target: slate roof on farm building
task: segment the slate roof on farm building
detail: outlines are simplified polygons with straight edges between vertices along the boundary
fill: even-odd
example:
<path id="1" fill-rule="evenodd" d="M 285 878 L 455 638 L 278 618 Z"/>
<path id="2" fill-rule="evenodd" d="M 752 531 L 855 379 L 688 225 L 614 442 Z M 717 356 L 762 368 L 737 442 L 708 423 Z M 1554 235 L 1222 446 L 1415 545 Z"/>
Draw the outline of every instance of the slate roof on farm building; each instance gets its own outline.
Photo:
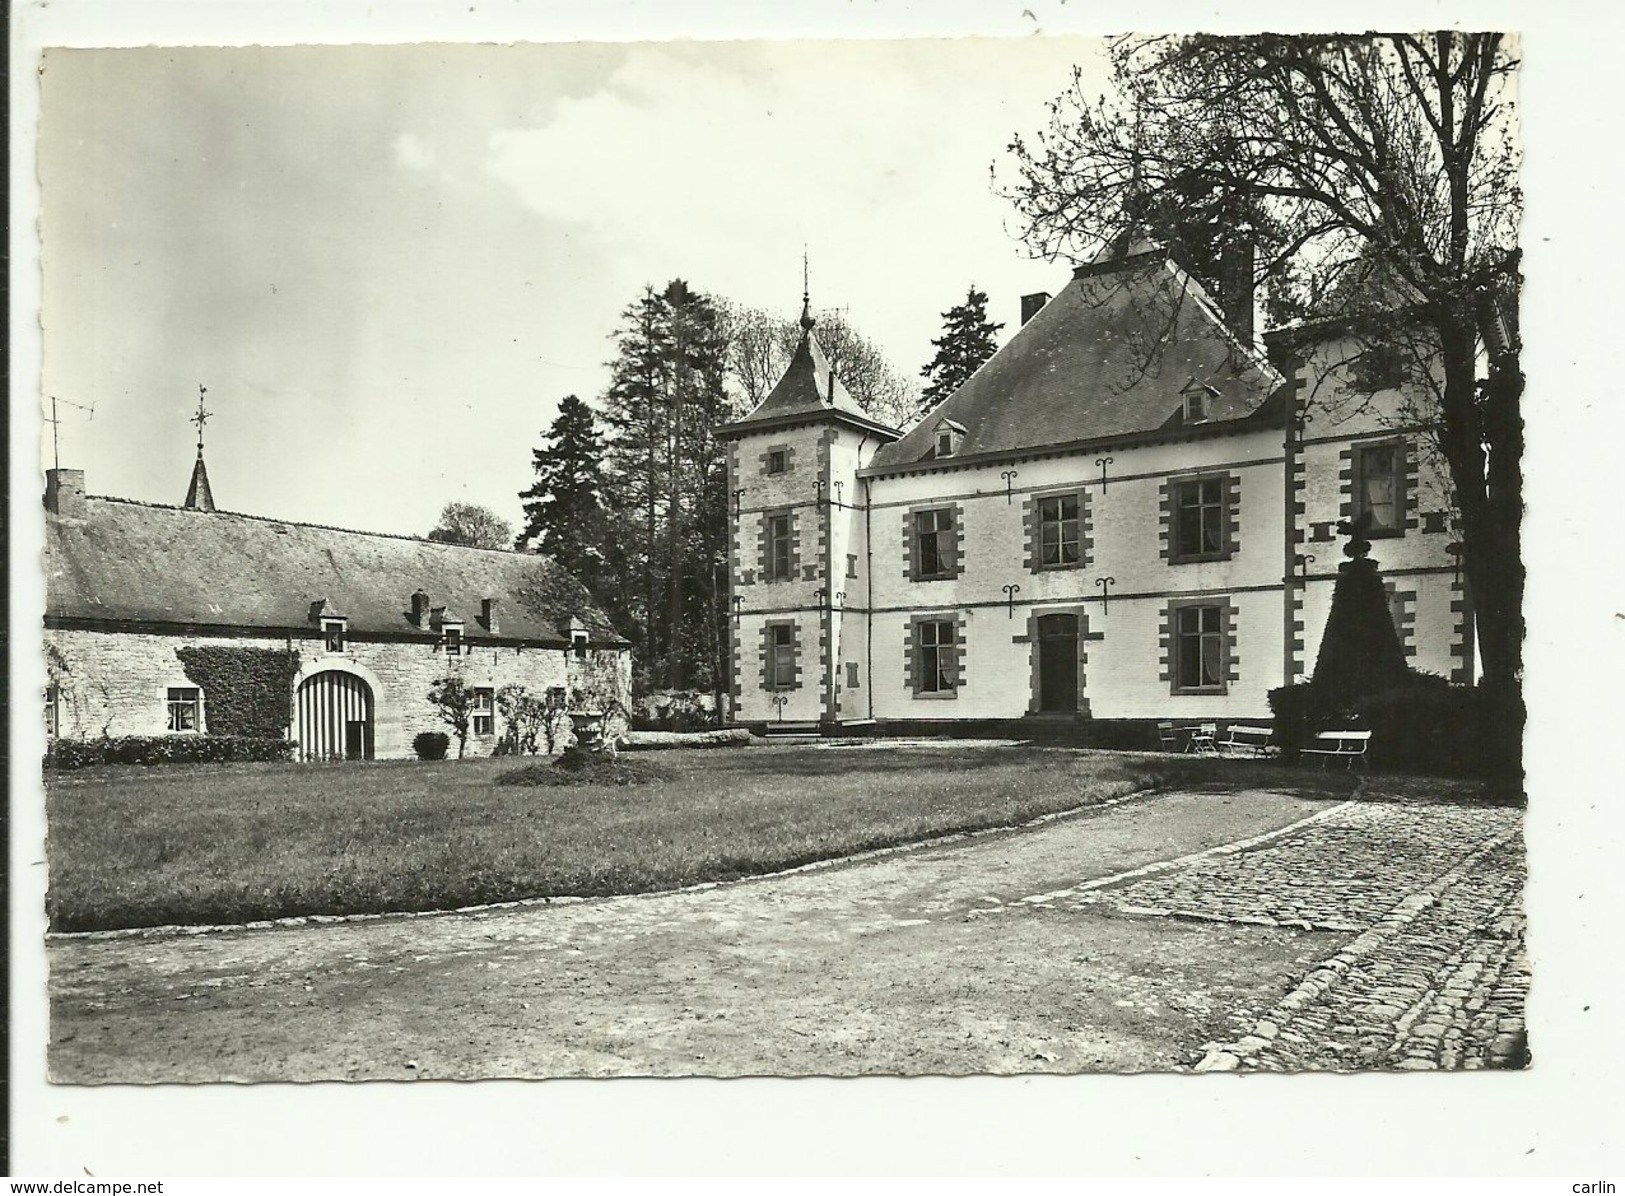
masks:
<path id="1" fill-rule="evenodd" d="M 537 555 L 496 551 L 221 512 L 209 512 L 86 495 L 80 517 L 47 513 L 47 618 L 271 629 L 312 627 L 311 604 L 325 598 L 329 613 L 347 617 L 349 634 L 430 634 L 412 621 L 412 594 L 424 590 L 433 605 L 461 614 L 467 640 L 492 639 L 561 646 L 568 643 L 570 618 L 579 618 L 596 644 L 625 644 L 582 586 L 551 560 Z M 481 600 L 494 597 L 497 631 L 493 636 L 480 622 Z"/>
<path id="2" fill-rule="evenodd" d="M 936 424 L 947 418 L 965 427 L 954 459 L 1183 430 L 1184 393 L 1192 386 L 1203 389 L 1207 428 L 1253 417 L 1283 381 L 1261 354 L 1232 334 L 1215 304 L 1198 284 L 1169 260 L 1164 250 L 1152 248 L 1115 260 L 1079 267 L 1072 280 L 967 381 L 901 439 L 878 449 L 868 472 L 881 472 L 934 459 Z"/>

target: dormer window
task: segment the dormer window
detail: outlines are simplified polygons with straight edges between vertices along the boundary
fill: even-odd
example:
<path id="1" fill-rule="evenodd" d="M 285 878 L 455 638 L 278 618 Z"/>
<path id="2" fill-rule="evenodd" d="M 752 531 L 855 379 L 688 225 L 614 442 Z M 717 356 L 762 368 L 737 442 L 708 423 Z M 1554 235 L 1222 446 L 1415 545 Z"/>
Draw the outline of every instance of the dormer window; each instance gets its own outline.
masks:
<path id="1" fill-rule="evenodd" d="M 347 642 L 347 619 L 343 617 L 322 617 L 320 625 L 325 651 L 331 654 L 345 653 Z"/>
<path id="2" fill-rule="evenodd" d="M 937 423 L 934 429 L 935 443 L 934 456 L 939 459 L 954 456 L 959 452 L 965 432 L 964 426 L 950 419 L 943 419 Z"/>
<path id="3" fill-rule="evenodd" d="M 571 637 L 571 642 L 574 653 L 577 658 L 584 658 L 586 654 L 589 640 L 588 632 L 582 629 L 572 630 Z"/>
<path id="4" fill-rule="evenodd" d="M 1217 391 L 1192 379 L 1182 391 L 1182 422 L 1186 425 L 1202 423 L 1209 419 L 1210 411 L 1210 400 L 1217 397 Z"/>
<path id="5" fill-rule="evenodd" d="M 445 652 L 449 656 L 462 654 L 462 629 L 461 625 L 446 624 L 442 626 L 442 640 Z"/>

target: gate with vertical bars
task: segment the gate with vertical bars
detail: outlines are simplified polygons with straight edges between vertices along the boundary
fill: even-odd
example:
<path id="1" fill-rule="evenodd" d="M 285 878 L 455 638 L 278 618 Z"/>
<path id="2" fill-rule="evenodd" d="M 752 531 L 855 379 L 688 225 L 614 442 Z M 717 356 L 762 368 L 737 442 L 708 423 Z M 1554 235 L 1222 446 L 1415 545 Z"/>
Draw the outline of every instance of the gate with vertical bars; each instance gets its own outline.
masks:
<path id="1" fill-rule="evenodd" d="M 297 691 L 298 733 L 301 760 L 373 759 L 373 697 L 370 686 L 359 677 L 343 672 L 330 670 L 315 674 L 301 683 Z"/>

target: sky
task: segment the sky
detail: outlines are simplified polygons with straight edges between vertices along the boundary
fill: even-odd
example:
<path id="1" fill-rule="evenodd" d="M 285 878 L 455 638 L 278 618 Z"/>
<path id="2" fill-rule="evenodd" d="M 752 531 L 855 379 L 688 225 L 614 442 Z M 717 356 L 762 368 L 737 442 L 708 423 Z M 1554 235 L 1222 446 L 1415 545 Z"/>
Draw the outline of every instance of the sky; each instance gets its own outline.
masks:
<path id="1" fill-rule="evenodd" d="M 85 470 L 90 492 L 164 503 L 182 502 L 193 465 L 198 386 L 207 386 L 206 464 L 220 508 L 377 531 L 426 534 L 447 501 L 477 502 L 518 524 L 533 457 L 563 395 L 600 396 L 620 314 L 645 285 L 680 277 L 704 292 L 793 314 L 799 307 L 805 246 L 815 307 L 838 307 L 910 376 L 931 358 L 942 315 L 973 283 L 990 294 L 990 316 L 1014 333 L 1021 294 L 1064 286 L 1069 265 L 1032 261 L 1017 238 L 1013 206 L 996 194 L 989 174 L 1015 133 L 1034 134 L 1076 65 L 1103 84 L 1101 42 L 1080 36 L 924 40 L 51 49 L 40 90 L 44 395 L 57 397 L 60 463 Z"/>

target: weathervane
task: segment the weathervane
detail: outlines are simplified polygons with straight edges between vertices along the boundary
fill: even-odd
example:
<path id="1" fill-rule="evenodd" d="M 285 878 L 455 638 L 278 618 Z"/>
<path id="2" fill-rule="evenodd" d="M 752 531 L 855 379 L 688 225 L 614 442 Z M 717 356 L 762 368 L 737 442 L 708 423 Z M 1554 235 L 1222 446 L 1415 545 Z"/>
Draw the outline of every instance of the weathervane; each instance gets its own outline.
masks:
<path id="1" fill-rule="evenodd" d="M 197 425 L 198 433 L 197 450 L 200 457 L 203 453 L 203 439 L 204 425 L 213 415 L 205 409 L 204 398 L 207 387 L 200 384 L 197 413 L 187 421 Z"/>
<path id="2" fill-rule="evenodd" d="M 800 320 L 801 325 L 804 330 L 810 330 L 815 322 L 810 311 L 809 259 L 806 245 L 804 242 L 803 259 L 803 308 Z"/>

